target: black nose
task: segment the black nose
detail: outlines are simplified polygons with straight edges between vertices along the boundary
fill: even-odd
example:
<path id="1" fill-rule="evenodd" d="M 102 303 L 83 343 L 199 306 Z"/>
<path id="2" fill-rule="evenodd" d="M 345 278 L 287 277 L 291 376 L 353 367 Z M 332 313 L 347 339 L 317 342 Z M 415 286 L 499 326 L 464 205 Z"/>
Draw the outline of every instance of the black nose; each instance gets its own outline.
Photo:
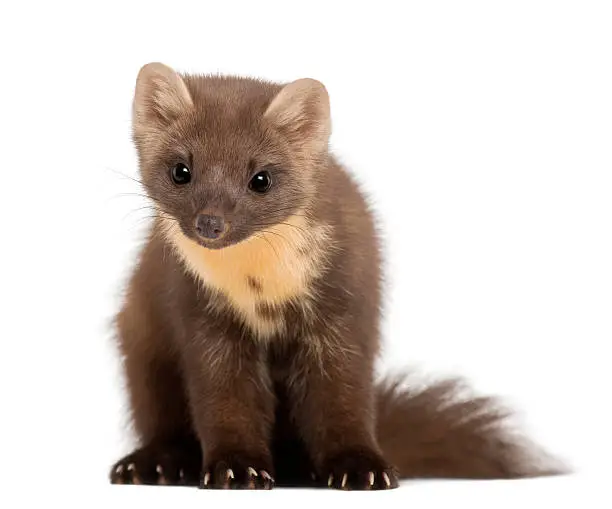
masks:
<path id="1" fill-rule="evenodd" d="M 196 232 L 202 237 L 209 239 L 217 239 L 223 236 L 226 230 L 226 224 L 223 217 L 204 214 L 197 215 L 196 224 Z"/>

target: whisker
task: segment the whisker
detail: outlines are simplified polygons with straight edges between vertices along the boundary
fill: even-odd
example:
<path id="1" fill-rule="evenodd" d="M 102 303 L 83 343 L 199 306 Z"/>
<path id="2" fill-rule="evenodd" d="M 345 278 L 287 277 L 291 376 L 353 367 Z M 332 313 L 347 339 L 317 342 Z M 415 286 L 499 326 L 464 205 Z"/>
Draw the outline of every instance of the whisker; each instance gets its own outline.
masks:
<path id="1" fill-rule="evenodd" d="M 273 210 L 264 216 L 260 218 L 260 219 L 272 221 L 276 223 L 286 220 L 286 216 L 282 215 L 281 216 L 283 217 L 277 217 Z M 292 214 L 292 217 L 304 218 L 304 219 L 308 220 L 309 218 L 310 217 L 304 214 Z"/>
<path id="2" fill-rule="evenodd" d="M 112 169 L 114 168 L 107 167 L 106 169 L 124 178 L 126 178 L 135 182 L 144 187 L 144 183 L 140 180 L 136 178 L 126 174 L 118 170 Z"/>
<path id="3" fill-rule="evenodd" d="M 274 222 L 270 222 L 272 223 L 251 223 L 252 226 L 259 227 L 267 227 L 279 225 L 283 225 L 295 228 L 305 235 L 309 234 L 308 233 L 305 229 L 298 225 L 293 224 L 284 222 L 280 222 L 276 223 Z"/>
<path id="4" fill-rule="evenodd" d="M 111 199 L 122 197 L 139 197 L 141 198 L 154 200 L 151 197 L 145 194 L 139 193 L 119 193 L 111 197 Z"/>
<path id="5" fill-rule="evenodd" d="M 259 232 L 257 232 L 253 234 L 255 237 L 260 238 L 266 241 L 270 246 L 274 252 L 278 260 L 281 261 L 280 257 L 278 253 L 271 242 L 264 236 L 259 234 Z"/>
<path id="6" fill-rule="evenodd" d="M 279 223 L 259 223 L 255 224 L 251 223 L 251 226 L 258 228 L 264 228 L 271 227 L 279 225 L 283 225 L 294 228 L 300 232 L 303 236 L 303 237 L 307 238 L 309 234 L 307 230 L 298 226 L 299 225 L 295 225 L 288 223 L 281 222 Z M 274 234 L 281 235 L 277 232 L 268 232 Z"/>
<path id="7" fill-rule="evenodd" d="M 151 211 L 155 213 L 153 215 L 149 215 L 144 219 L 148 219 L 163 218 L 168 220 L 177 221 L 174 217 L 163 210 L 156 204 L 146 204 L 142 206 L 129 211 L 124 215 L 123 220 L 125 220 L 131 215 L 144 210 Z"/>
<path id="8" fill-rule="evenodd" d="M 141 217 L 137 219 L 136 220 L 136 224 L 140 224 L 145 221 L 154 221 L 157 219 L 162 218 L 171 221 L 177 222 L 178 221 L 174 218 L 170 216 L 163 216 L 159 214 L 153 214 L 155 215 L 150 215 Z"/>
<path id="9" fill-rule="evenodd" d="M 291 244 L 284 236 L 277 232 L 275 232 L 268 230 L 260 230 L 261 233 L 272 234 L 277 236 L 281 238 L 285 243 L 289 245 Z"/>
<path id="10" fill-rule="evenodd" d="M 139 207 L 129 211 L 123 216 L 122 220 L 124 221 L 131 215 L 143 210 L 155 210 L 155 209 L 149 206 L 142 206 L 144 207 Z"/>
<path id="11" fill-rule="evenodd" d="M 271 210 L 270 212 L 269 210 L 269 214 L 279 213 L 288 211 L 293 210 L 295 210 L 295 206 L 294 205 L 290 205 L 292 206 L 283 207 Z M 300 215 L 296 213 L 295 215 Z"/>

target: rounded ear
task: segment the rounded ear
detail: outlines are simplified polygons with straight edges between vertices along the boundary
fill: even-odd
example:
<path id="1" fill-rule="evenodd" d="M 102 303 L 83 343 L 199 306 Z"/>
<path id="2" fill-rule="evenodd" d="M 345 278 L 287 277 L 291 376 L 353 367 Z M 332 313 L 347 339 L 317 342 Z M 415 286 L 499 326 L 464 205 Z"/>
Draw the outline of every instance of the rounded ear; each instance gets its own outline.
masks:
<path id="1" fill-rule="evenodd" d="M 179 74 L 169 67 L 161 63 L 153 62 L 145 65 L 141 68 L 137 76 L 133 106 L 133 125 L 136 133 L 166 126 L 193 106 L 193 102 L 187 86 Z"/>
<path id="2" fill-rule="evenodd" d="M 331 131 L 330 105 L 328 92 L 323 84 L 314 79 L 304 78 L 292 82 L 284 86 L 274 98 L 263 116 L 293 144 L 304 150 L 317 152 L 326 151 Z"/>

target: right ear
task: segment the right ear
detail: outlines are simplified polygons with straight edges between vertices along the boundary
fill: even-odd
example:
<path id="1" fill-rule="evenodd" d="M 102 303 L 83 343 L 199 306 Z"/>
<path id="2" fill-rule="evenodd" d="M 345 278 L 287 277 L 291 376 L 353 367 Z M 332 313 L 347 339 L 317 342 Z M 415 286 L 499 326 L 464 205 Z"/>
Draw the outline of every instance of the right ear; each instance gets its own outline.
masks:
<path id="1" fill-rule="evenodd" d="M 193 101 L 185 83 L 179 74 L 169 67 L 161 63 L 153 62 L 143 66 L 138 73 L 133 104 L 133 126 L 136 133 L 141 133 L 166 127 L 181 115 L 193 108 Z"/>
<path id="2" fill-rule="evenodd" d="M 284 86 L 274 98 L 265 112 L 264 117 L 281 132 L 297 147 L 318 153 L 326 149 L 331 131 L 330 108 L 328 92 L 322 83 L 314 79 L 304 78 L 292 82 Z"/>

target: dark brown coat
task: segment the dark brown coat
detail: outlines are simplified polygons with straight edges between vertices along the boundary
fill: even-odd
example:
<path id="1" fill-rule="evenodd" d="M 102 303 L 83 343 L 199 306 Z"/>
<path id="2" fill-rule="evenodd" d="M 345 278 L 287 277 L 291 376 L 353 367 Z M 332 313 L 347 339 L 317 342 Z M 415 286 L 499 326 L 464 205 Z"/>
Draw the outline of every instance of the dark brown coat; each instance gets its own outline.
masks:
<path id="1" fill-rule="evenodd" d="M 374 219 L 358 186 L 327 150 L 331 126 L 326 88 L 315 80 L 299 80 L 284 86 L 246 78 L 180 75 L 162 64 L 148 64 L 139 72 L 134 102 L 134 133 L 143 184 L 158 213 L 129 284 L 125 300 L 117 320 L 119 344 L 124 357 L 133 421 L 141 443 L 138 449 L 112 467 L 111 478 L 115 483 L 160 483 L 223 487 L 269 488 L 273 485 L 318 485 L 349 489 L 383 489 L 397 486 L 398 477 L 435 477 L 505 478 L 554 473 L 531 462 L 530 450 L 512 440 L 502 428 L 503 414 L 490 399 L 457 399 L 457 381 L 443 382 L 415 392 L 394 383 L 376 384 L 373 366 L 378 353 L 381 292 L 379 246 Z M 249 187 L 254 175 L 265 171 L 272 185 L 263 193 Z M 198 217 L 215 218 L 215 232 L 198 230 Z M 179 185 L 172 180 L 173 167 L 189 173 L 190 181 Z"/>

